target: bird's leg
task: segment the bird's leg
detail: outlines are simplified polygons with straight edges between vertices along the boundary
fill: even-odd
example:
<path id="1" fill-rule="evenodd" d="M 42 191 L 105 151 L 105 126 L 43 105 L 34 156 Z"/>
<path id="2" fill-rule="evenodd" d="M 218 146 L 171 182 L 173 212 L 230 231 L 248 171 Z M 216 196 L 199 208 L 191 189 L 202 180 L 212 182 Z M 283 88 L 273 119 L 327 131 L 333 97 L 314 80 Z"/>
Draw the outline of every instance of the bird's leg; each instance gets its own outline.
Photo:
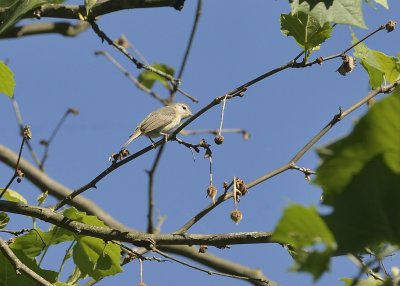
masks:
<path id="1" fill-rule="evenodd" d="M 151 137 L 147 136 L 151 142 L 154 149 L 155 147 L 156 149 L 155 143 L 152 139 Z"/>
<path id="2" fill-rule="evenodd" d="M 165 143 L 167 143 L 169 134 L 160 132 L 161 135 L 164 136 Z"/>

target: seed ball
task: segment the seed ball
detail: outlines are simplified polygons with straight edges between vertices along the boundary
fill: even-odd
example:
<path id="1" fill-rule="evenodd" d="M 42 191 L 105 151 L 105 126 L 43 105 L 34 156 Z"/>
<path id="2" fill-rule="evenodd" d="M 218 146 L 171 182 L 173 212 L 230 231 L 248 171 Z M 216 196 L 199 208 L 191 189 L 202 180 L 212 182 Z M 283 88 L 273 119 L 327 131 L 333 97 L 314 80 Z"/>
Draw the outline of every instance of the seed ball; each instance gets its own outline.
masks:
<path id="1" fill-rule="evenodd" d="M 217 135 L 219 136 L 215 136 L 214 141 L 217 145 L 221 145 L 224 141 L 224 137 L 221 135 Z"/>

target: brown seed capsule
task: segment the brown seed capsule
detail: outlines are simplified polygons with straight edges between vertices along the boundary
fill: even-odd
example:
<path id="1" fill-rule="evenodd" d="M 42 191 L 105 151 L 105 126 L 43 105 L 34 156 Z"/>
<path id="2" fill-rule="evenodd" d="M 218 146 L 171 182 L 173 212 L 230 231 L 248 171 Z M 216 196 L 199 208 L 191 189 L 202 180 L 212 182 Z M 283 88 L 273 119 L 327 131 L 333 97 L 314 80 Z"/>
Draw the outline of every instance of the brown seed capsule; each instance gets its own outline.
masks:
<path id="1" fill-rule="evenodd" d="M 242 134 L 244 140 L 248 140 L 250 137 L 250 133 L 249 133 L 246 131 L 245 130 Z"/>
<path id="2" fill-rule="evenodd" d="M 247 187 L 245 183 L 242 179 L 238 178 L 236 180 L 236 188 L 240 193 L 241 196 L 243 196 L 248 192 Z"/>
<path id="3" fill-rule="evenodd" d="M 355 58 L 347 55 L 344 55 L 342 58 L 343 61 L 341 66 L 338 68 L 337 72 L 344 76 L 349 73 L 351 73 L 354 69 L 356 65 L 356 61 Z"/>
<path id="4" fill-rule="evenodd" d="M 221 145 L 224 141 L 224 137 L 221 135 L 217 135 L 219 136 L 215 136 L 214 141 L 217 145 Z"/>
<path id="5" fill-rule="evenodd" d="M 67 113 L 70 113 L 74 115 L 79 115 L 79 110 L 76 108 L 69 108 L 67 111 Z"/>
<path id="6" fill-rule="evenodd" d="M 318 57 L 316 60 L 317 63 L 321 65 L 323 62 L 324 61 L 322 57 Z"/>
<path id="7" fill-rule="evenodd" d="M 199 248 L 199 253 L 206 253 L 206 252 L 208 248 L 208 246 L 206 245 L 201 245 Z"/>
<path id="8" fill-rule="evenodd" d="M 232 220 L 237 224 L 242 220 L 243 216 L 243 215 L 240 211 L 236 209 L 237 210 L 232 211 L 230 215 L 231 220 Z"/>
<path id="9" fill-rule="evenodd" d="M 130 44 L 129 43 L 129 42 L 125 36 L 123 35 L 122 34 L 119 38 L 114 41 L 114 43 L 123 47 L 126 49 L 128 48 Z"/>
<path id="10" fill-rule="evenodd" d="M 223 187 L 226 191 L 227 190 L 229 186 L 228 182 L 224 181 L 223 183 Z"/>
<path id="11" fill-rule="evenodd" d="M 387 32 L 391 32 L 395 29 L 396 23 L 396 21 L 392 20 L 391 20 L 385 25 L 385 30 L 386 28 Z"/>
<path id="12" fill-rule="evenodd" d="M 207 196 L 208 196 L 212 199 L 213 203 L 215 203 L 215 199 L 217 192 L 217 188 L 215 186 L 211 185 L 207 188 Z"/>
<path id="13" fill-rule="evenodd" d="M 23 130 L 23 137 L 28 140 L 30 140 L 32 138 L 32 134 L 30 128 L 30 126 L 28 125 L 26 125 Z"/>
<path id="14" fill-rule="evenodd" d="M 24 174 L 22 170 L 21 169 L 17 169 L 15 173 L 17 177 L 21 177 L 20 178 L 24 177 Z"/>
<path id="15" fill-rule="evenodd" d="M 199 144 L 200 147 L 208 148 L 210 145 L 204 140 L 206 139 L 201 139 L 200 143 Z"/>

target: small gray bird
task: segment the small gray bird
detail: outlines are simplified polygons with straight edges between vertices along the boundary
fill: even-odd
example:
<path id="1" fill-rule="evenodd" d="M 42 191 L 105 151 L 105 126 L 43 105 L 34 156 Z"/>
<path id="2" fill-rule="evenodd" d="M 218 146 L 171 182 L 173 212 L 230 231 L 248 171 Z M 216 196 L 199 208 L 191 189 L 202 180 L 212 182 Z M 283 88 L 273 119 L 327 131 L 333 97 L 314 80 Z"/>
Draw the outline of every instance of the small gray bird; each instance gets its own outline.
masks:
<path id="1" fill-rule="evenodd" d="M 169 132 L 180 124 L 181 120 L 193 115 L 188 105 L 181 103 L 173 103 L 173 104 L 166 106 L 160 108 L 154 111 L 147 115 L 145 119 L 141 121 L 122 148 L 124 149 L 135 139 L 141 135 L 146 135 L 153 143 L 152 137 L 157 137 L 162 135 L 166 136 Z"/>

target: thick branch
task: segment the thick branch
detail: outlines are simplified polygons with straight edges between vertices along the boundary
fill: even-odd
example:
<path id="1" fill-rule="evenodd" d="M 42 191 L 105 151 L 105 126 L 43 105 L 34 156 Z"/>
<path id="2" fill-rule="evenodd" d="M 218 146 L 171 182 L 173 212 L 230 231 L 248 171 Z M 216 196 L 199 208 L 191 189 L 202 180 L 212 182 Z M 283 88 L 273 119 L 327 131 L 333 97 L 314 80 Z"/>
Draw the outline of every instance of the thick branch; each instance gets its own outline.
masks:
<path id="1" fill-rule="evenodd" d="M 91 9 L 90 16 L 95 17 L 122 10 L 129 9 L 145 8 L 168 7 L 172 7 L 178 10 L 182 10 L 185 0 L 122 0 L 118 1 L 110 0 L 97 1 L 99 2 Z M 86 8 L 82 5 L 49 4 L 44 4 L 40 9 L 28 12 L 23 18 L 36 18 L 37 16 L 44 17 L 72 19 L 80 19 L 79 14 L 86 15 Z"/>
<path id="2" fill-rule="evenodd" d="M 224 234 L 189 234 L 185 235 L 165 234 L 151 234 L 140 232 L 134 232 L 122 231 L 106 227 L 101 227 L 90 225 L 72 220 L 50 209 L 18 203 L 6 201 L 0 201 L 0 210 L 2 211 L 20 214 L 37 218 L 50 223 L 69 230 L 75 233 L 99 238 L 108 241 L 114 240 L 118 241 L 131 243 L 137 246 L 146 247 L 153 245 L 209 245 L 222 247 L 233 244 L 245 244 L 268 243 L 272 243 L 271 237 L 272 233 L 268 232 L 222 233 Z"/>
<path id="3" fill-rule="evenodd" d="M 171 253 L 174 253 L 196 261 L 202 264 L 207 265 L 218 271 L 225 273 L 242 276 L 256 278 L 261 281 L 249 281 L 251 284 L 258 286 L 264 286 L 267 284 L 263 282 L 260 282 L 264 280 L 269 280 L 268 286 L 274 286 L 278 285 L 271 281 L 264 275 L 260 269 L 254 269 L 247 267 L 241 265 L 233 262 L 224 260 L 219 257 L 209 253 L 200 254 L 196 248 L 187 246 L 163 246 L 158 249 Z"/>
<path id="4" fill-rule="evenodd" d="M 73 37 L 81 33 L 89 28 L 91 26 L 87 22 L 81 21 L 74 24 L 68 22 L 48 23 L 37 23 L 28 25 L 13 27 L 4 33 L 0 35 L 0 39 L 9 38 L 15 38 L 32 35 L 53 34 L 59 34 L 68 37 Z"/>

